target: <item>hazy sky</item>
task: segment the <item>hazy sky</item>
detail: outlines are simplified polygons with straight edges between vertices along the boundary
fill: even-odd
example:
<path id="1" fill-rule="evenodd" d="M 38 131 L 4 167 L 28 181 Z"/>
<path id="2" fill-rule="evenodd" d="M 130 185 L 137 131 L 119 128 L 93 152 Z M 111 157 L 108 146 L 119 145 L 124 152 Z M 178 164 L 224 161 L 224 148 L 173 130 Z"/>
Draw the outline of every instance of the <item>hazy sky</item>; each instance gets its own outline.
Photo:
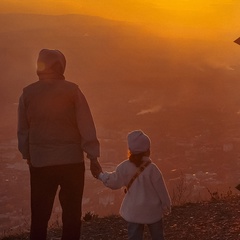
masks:
<path id="1" fill-rule="evenodd" d="M 151 0 L 40 0 L 33 1 L 31 0 L 1 0 L 1 7 L 0 12 L 5 13 L 30 13 L 53 14 L 83 14 L 99 16 L 112 19 L 141 23 L 150 29 L 160 34 L 174 36 L 187 37 L 214 38 L 225 37 L 233 38 L 240 35 L 240 24 L 239 20 L 240 12 L 240 0 Z"/>

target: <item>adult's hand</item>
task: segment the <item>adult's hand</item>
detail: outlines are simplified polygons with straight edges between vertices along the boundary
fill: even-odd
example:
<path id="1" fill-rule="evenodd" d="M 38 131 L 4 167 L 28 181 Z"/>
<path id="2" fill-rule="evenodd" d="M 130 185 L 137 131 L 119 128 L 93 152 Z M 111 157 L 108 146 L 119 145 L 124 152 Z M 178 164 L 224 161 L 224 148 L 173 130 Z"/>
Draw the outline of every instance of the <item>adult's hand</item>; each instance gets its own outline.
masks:
<path id="1" fill-rule="evenodd" d="M 90 162 L 90 169 L 93 176 L 93 177 L 98 178 L 99 174 L 102 172 L 102 168 L 98 160 L 96 159 L 91 159 Z"/>
<path id="2" fill-rule="evenodd" d="M 171 207 L 164 207 L 163 210 L 164 215 L 169 215 L 171 212 Z"/>

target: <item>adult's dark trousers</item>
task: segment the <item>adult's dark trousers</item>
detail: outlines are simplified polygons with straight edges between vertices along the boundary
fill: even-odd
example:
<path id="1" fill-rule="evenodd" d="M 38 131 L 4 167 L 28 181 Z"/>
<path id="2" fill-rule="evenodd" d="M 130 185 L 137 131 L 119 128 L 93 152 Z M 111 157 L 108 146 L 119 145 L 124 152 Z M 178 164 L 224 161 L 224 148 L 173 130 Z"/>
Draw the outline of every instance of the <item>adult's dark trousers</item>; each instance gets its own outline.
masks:
<path id="1" fill-rule="evenodd" d="M 37 168 L 35 167 L 30 167 L 31 200 L 31 219 L 30 240 L 46 240 L 47 236 L 47 231 L 49 219 L 50 219 L 55 197 L 58 187 L 60 187 L 59 194 L 59 198 L 62 209 L 62 221 L 63 225 L 62 230 L 62 240 L 79 240 L 81 232 L 82 199 L 84 184 L 84 179 L 85 167 L 83 162 L 78 164 L 72 164 Z"/>

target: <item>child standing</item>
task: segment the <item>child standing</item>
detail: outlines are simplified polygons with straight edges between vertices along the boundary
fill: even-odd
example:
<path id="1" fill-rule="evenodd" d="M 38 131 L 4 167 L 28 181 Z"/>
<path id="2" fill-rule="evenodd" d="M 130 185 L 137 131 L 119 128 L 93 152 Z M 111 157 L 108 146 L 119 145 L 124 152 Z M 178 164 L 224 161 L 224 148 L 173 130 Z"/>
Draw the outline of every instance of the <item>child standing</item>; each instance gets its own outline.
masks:
<path id="1" fill-rule="evenodd" d="M 106 186 L 112 189 L 118 189 L 126 186 L 126 194 L 121 205 L 120 214 L 128 223 L 128 240 L 143 240 L 143 235 L 144 225 L 147 224 L 149 228 L 150 233 L 153 240 L 164 240 L 163 227 L 163 223 L 162 219 L 164 214 L 170 213 L 171 209 L 171 201 L 162 175 L 158 167 L 154 164 L 150 158 L 150 144 L 151 142 L 148 136 L 140 130 L 136 130 L 129 133 L 127 138 L 128 142 L 129 155 L 129 159 L 122 162 L 117 166 L 115 171 L 100 173 L 99 178 L 104 184 Z"/>

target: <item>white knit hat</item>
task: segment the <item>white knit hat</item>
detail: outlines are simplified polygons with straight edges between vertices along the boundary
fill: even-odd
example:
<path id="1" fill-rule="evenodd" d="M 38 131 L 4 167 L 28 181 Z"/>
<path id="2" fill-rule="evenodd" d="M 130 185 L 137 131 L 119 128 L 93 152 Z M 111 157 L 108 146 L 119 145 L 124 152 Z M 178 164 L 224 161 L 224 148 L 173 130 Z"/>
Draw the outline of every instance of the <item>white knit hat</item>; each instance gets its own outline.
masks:
<path id="1" fill-rule="evenodd" d="M 151 140 L 150 139 L 143 131 L 139 130 L 136 130 L 129 133 L 127 138 L 128 142 L 128 147 L 130 151 L 132 154 L 136 154 L 145 152 L 150 149 Z"/>

